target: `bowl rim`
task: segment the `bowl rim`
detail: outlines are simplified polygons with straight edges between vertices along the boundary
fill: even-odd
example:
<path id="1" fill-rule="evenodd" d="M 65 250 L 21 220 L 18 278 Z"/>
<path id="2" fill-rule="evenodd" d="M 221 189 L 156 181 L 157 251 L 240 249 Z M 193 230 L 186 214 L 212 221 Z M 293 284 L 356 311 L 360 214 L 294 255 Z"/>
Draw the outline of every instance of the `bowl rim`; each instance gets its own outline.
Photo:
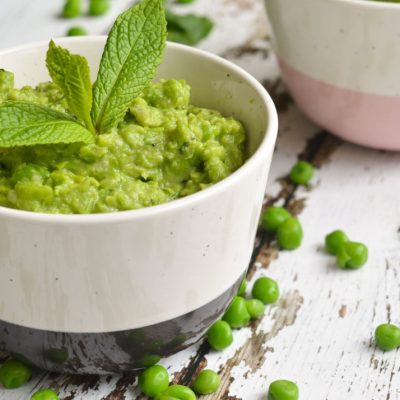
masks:
<path id="1" fill-rule="evenodd" d="M 54 224 L 89 224 L 121 222 L 146 218 L 165 213 L 172 212 L 183 207 L 194 207 L 205 198 L 210 197 L 238 181 L 262 159 L 269 154 L 268 148 L 274 147 L 278 129 L 278 117 L 275 105 L 266 89 L 252 75 L 233 63 L 207 51 L 176 43 L 167 42 L 167 47 L 179 49 L 187 53 L 203 57 L 210 62 L 218 64 L 227 70 L 231 70 L 240 76 L 245 83 L 253 87 L 263 101 L 267 115 L 267 126 L 262 141 L 252 156 L 246 160 L 244 164 L 227 177 L 209 187 L 190 195 L 157 205 L 137 209 L 104 213 L 86 214 L 53 214 L 21 210 L 0 206 L 0 216 L 25 220 L 31 222 L 38 222 Z M 62 37 L 53 39 L 58 43 L 65 44 L 77 42 L 96 43 L 104 43 L 107 36 L 99 36 L 75 37 Z M 30 50 L 48 45 L 49 40 L 39 41 L 9 48 L 0 51 L 0 57 L 12 53 Z"/>
<path id="2" fill-rule="evenodd" d="M 339 3 L 345 5 L 343 6 L 367 8 L 373 9 L 392 10 L 400 10 L 400 3 L 396 3 L 384 1 L 368 0 L 327 0 L 333 3 Z"/>

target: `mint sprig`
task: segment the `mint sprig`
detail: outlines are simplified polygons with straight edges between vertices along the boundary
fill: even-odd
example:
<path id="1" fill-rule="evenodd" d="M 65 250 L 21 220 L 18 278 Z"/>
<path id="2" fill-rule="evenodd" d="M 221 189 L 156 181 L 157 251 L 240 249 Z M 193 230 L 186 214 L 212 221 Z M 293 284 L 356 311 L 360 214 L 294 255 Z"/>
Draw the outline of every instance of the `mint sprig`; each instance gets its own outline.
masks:
<path id="1" fill-rule="evenodd" d="M 166 41 L 166 23 L 163 4 L 163 0 L 146 0 L 137 6 L 128 10 L 119 16 L 111 30 L 102 56 L 97 79 L 94 85 L 93 98 L 92 118 L 94 125 L 99 132 L 105 132 L 118 124 L 123 118 L 132 102 L 142 91 L 153 77 L 156 69 L 161 60 Z"/>
<path id="2" fill-rule="evenodd" d="M 92 133 L 82 126 L 76 123 L 72 118 L 67 115 L 43 106 L 28 102 L 18 101 L 6 101 L 0 105 L 0 147 L 4 147 L 27 146 L 41 144 L 54 143 L 93 142 L 93 137 Z"/>
<path id="3" fill-rule="evenodd" d="M 53 81 L 63 93 L 68 105 L 68 110 L 74 117 L 34 103 L 18 101 L 10 101 L 0 104 L 0 147 L 8 147 L 93 141 L 96 133 L 100 134 L 109 131 L 122 120 L 133 101 L 151 81 L 162 58 L 167 36 L 163 0 L 144 0 L 138 5 L 131 8 L 119 16 L 111 29 L 102 57 L 96 82 L 92 88 L 89 65 L 86 59 L 80 55 L 76 55 L 50 41 L 46 59 L 46 64 Z"/>

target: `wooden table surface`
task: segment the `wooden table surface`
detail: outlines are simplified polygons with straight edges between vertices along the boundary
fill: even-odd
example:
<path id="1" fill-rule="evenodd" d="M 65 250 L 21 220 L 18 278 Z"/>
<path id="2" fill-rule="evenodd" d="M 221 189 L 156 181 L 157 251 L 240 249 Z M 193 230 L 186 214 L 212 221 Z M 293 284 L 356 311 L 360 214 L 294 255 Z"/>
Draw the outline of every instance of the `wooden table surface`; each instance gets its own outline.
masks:
<path id="1" fill-rule="evenodd" d="M 251 283 L 258 275 L 265 274 L 279 281 L 282 294 L 278 304 L 268 307 L 263 319 L 234 333 L 234 344 L 222 353 L 211 352 L 201 343 L 161 362 L 169 369 L 174 381 L 187 384 L 195 373 L 206 365 L 220 372 L 223 382 L 218 393 L 203 398 L 207 400 L 265 400 L 269 383 L 276 379 L 289 379 L 298 382 L 302 400 L 400 400 L 400 351 L 384 353 L 376 349 L 372 339 L 373 331 L 378 324 L 389 321 L 400 325 L 400 154 L 366 149 L 346 143 L 315 126 L 296 108 L 280 81 L 277 66 L 268 41 L 268 27 L 261 0 L 197 0 L 193 5 L 175 6 L 178 11 L 194 11 L 211 16 L 217 22 L 213 34 L 199 46 L 220 55 L 245 68 L 264 84 L 274 99 L 280 115 L 280 130 L 265 199 L 266 204 L 287 205 L 301 220 L 305 233 L 303 245 L 294 252 L 279 251 L 266 235 L 259 233 L 249 271 Z M 85 25 L 92 34 L 106 33 L 117 14 L 131 4 L 130 0 L 113 0 L 111 13 L 104 17 L 92 19 L 84 18 L 72 22 L 57 18 L 63 0 L 0 0 L 0 49 L 32 41 L 61 36 L 72 23 Z M 0 388 L 0 400 L 26 400 L 38 387 L 52 387 L 59 391 L 61 400 L 118 400 L 141 399 L 134 374 L 119 376 L 65 376 L 36 371 L 32 380 L 21 389 L 10 391 Z M 325 233 L 341 227 L 355 240 L 366 242 L 370 251 L 369 263 L 358 271 L 343 271 L 335 267 L 334 259 L 322 250 Z M 294 187 L 285 177 L 298 157 L 309 160 L 318 168 L 310 188 Z"/>

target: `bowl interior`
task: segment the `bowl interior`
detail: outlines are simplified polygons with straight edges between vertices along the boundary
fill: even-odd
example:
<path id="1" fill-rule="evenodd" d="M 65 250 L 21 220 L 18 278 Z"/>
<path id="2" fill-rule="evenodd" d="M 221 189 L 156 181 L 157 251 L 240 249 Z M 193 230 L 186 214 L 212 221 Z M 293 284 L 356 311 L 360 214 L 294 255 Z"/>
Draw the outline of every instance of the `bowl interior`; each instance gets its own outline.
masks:
<path id="1" fill-rule="evenodd" d="M 156 80 L 160 78 L 169 79 L 169 78 L 186 80 L 191 87 L 191 102 L 198 106 L 216 109 L 226 115 L 231 115 L 243 122 L 248 134 L 248 152 L 250 157 L 257 150 L 264 138 L 268 126 L 267 109 L 265 103 L 265 94 L 260 93 L 260 89 L 252 78 L 234 65 L 203 51 L 172 43 L 168 43 L 162 63 L 157 71 Z M 50 79 L 45 64 L 45 59 L 48 43 L 42 42 L 8 50 L 0 53 L 0 67 L 15 73 L 15 86 L 34 85 Z M 67 48 L 72 52 L 83 55 L 87 58 L 91 67 L 92 79 L 95 80 L 102 52 L 105 42 L 105 37 L 89 37 L 85 38 L 64 38 L 55 40 L 57 44 Z"/>

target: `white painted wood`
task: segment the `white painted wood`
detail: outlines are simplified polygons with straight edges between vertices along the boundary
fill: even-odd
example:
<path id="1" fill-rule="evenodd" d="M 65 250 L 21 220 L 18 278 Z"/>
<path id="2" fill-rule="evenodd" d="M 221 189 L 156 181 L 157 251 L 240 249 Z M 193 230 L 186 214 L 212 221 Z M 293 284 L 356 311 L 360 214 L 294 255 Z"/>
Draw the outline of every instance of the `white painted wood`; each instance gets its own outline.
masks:
<path id="1" fill-rule="evenodd" d="M 400 400 L 400 352 L 383 353 L 375 348 L 371 339 L 375 326 L 389 320 L 400 325 L 400 275 L 398 269 L 400 261 L 400 155 L 370 150 L 343 143 L 317 171 L 311 189 L 299 188 L 295 194 L 295 200 L 305 199 L 305 207 L 300 216 L 305 232 L 304 243 L 299 250 L 292 252 L 281 252 L 265 271 L 265 258 L 260 258 L 253 280 L 264 272 L 279 282 L 282 293 L 279 303 L 268 308 L 265 316 L 260 323 L 235 332 L 235 343 L 223 353 L 211 353 L 206 357 L 209 368 L 220 369 L 222 376 L 234 379 L 224 385 L 219 393 L 207 398 L 215 400 L 232 399 L 265 400 L 268 386 L 272 380 L 281 378 L 294 380 L 299 384 L 302 400 Z M 267 32 L 261 3 L 250 0 L 198 0 L 192 6 L 178 10 L 197 10 L 213 16 L 218 25 L 212 36 L 202 43 L 201 47 L 219 53 L 223 53 L 251 72 L 260 80 L 273 80 L 278 76 L 274 57 L 265 58 L 265 50 L 269 50 L 262 38 Z M 63 2 L 43 0 L 28 3 L 24 0 L 0 0 L 0 48 L 34 39 L 39 39 L 62 34 L 70 23 L 54 18 Z M 268 196 L 276 196 L 283 186 L 276 180 L 287 173 L 306 143 L 319 129 L 305 119 L 292 104 L 281 112 L 281 129 L 267 191 Z M 92 400 L 111 399 L 132 400 L 139 396 L 133 384 L 119 397 L 111 395 L 121 377 L 102 377 L 98 383 L 87 377 L 88 388 L 75 386 L 69 377 L 58 377 L 36 373 L 34 379 L 23 388 L 13 391 L 0 390 L 0 400 L 26 400 L 35 388 L 56 383 L 62 398 Z M 324 253 L 322 246 L 325 233 L 341 227 L 355 240 L 364 241 L 370 248 L 369 264 L 357 271 L 341 271 L 335 267 L 333 258 Z M 92 33 L 104 32 L 118 11 L 128 5 L 128 1 L 114 0 L 113 13 L 103 19 L 82 21 Z M 194 347 L 163 361 L 173 375 L 188 365 L 198 346 Z M 251 48 L 251 52 L 234 51 L 245 44 Z"/>

